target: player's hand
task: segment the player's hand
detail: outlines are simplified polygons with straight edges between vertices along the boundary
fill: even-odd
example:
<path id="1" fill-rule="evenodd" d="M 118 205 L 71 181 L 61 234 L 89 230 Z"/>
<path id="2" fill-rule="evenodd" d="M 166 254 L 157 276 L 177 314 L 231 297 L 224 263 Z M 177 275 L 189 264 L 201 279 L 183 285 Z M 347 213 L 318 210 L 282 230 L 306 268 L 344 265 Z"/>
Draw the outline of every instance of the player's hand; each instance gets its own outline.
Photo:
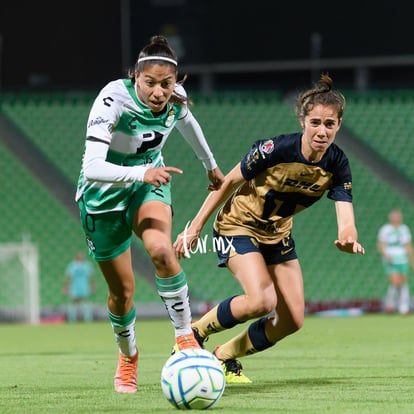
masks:
<path id="1" fill-rule="evenodd" d="M 159 188 L 162 184 L 166 184 L 171 181 L 171 177 L 170 173 L 182 174 L 183 170 L 170 166 L 165 167 L 150 168 L 145 172 L 144 177 L 144 183 L 151 184 Z"/>
<path id="2" fill-rule="evenodd" d="M 176 240 L 173 244 L 173 248 L 177 259 L 186 258 L 190 258 L 190 252 L 191 248 L 195 247 L 197 243 L 200 233 L 199 231 L 193 230 L 191 226 L 187 228 L 177 236 Z"/>
<path id="3" fill-rule="evenodd" d="M 341 251 L 348 253 L 355 254 L 360 254 L 364 255 L 365 254 L 365 250 L 363 246 L 355 240 L 350 237 L 346 238 L 348 239 L 342 240 L 335 240 L 335 244 L 337 248 Z"/>
<path id="4" fill-rule="evenodd" d="M 214 191 L 220 189 L 221 186 L 224 181 L 225 178 L 219 167 L 216 167 L 215 169 L 207 171 L 208 178 L 210 182 L 208 189 L 210 191 Z"/>

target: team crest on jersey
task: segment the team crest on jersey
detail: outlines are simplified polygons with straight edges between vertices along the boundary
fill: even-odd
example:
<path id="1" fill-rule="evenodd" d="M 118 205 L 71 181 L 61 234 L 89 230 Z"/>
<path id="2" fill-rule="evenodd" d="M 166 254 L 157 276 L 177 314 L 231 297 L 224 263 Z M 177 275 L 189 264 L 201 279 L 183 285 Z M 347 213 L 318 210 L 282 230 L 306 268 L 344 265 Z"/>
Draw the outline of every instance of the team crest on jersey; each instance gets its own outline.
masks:
<path id="1" fill-rule="evenodd" d="M 169 110 L 167 120 L 166 118 L 165 125 L 166 127 L 170 127 L 172 124 L 174 120 L 175 113 L 174 109 L 170 109 L 172 110 Z"/>
<path id="2" fill-rule="evenodd" d="M 344 189 L 347 190 L 352 190 L 352 182 L 348 182 L 344 183 Z"/>
<path id="3" fill-rule="evenodd" d="M 266 140 L 261 146 L 261 151 L 265 154 L 270 154 L 274 149 L 274 144 L 272 140 Z"/>

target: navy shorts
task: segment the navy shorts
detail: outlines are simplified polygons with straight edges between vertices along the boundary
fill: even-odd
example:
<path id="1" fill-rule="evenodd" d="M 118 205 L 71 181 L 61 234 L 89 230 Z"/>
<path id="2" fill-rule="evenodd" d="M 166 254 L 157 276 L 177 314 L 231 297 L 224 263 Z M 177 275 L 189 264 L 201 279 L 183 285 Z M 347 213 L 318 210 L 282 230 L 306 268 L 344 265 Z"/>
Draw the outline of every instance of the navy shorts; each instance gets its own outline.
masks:
<path id="1" fill-rule="evenodd" d="M 258 252 L 262 254 L 267 265 L 272 265 L 295 259 L 297 258 L 295 247 L 295 242 L 291 236 L 286 237 L 278 243 L 274 244 L 267 244 L 259 243 L 257 240 L 250 236 L 225 236 L 221 235 L 215 231 L 213 231 L 213 237 L 215 249 L 218 255 L 218 267 L 225 267 L 230 257 L 234 256 L 236 254 L 245 254 L 251 252 Z"/>

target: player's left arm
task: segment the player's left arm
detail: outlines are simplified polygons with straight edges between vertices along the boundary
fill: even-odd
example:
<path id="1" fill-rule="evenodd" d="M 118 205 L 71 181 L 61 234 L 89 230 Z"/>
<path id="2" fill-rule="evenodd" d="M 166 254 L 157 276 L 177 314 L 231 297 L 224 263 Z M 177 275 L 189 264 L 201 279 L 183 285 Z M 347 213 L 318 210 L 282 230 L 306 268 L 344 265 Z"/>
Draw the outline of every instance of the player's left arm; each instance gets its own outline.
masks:
<path id="1" fill-rule="evenodd" d="M 217 164 L 217 163 L 209 146 L 199 123 L 188 109 L 186 115 L 182 118 L 178 120 L 176 126 L 181 134 L 190 145 L 198 158 L 203 164 L 207 172 L 210 184 L 207 188 L 211 191 L 219 189 L 224 181 L 224 176 Z"/>
<path id="2" fill-rule="evenodd" d="M 365 249 L 358 241 L 358 233 L 356 227 L 353 206 L 351 202 L 341 201 L 336 201 L 335 203 L 338 231 L 338 239 L 334 243 L 338 249 L 344 252 L 355 254 L 365 254 Z"/>

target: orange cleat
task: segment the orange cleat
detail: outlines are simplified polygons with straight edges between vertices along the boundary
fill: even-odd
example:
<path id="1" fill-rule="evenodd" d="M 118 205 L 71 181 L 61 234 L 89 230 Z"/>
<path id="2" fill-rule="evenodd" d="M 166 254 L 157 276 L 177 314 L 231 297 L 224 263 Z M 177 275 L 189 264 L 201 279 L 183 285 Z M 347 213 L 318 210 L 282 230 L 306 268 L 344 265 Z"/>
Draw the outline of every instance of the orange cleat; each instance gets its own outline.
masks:
<path id="1" fill-rule="evenodd" d="M 115 390 L 120 393 L 133 393 L 137 392 L 137 377 L 138 355 L 138 351 L 134 356 L 130 357 L 119 353 L 119 359 L 114 381 Z"/>
<path id="2" fill-rule="evenodd" d="M 190 334 L 176 337 L 176 343 L 178 350 L 181 350 L 193 348 L 202 348 L 192 332 L 191 334 Z"/>

